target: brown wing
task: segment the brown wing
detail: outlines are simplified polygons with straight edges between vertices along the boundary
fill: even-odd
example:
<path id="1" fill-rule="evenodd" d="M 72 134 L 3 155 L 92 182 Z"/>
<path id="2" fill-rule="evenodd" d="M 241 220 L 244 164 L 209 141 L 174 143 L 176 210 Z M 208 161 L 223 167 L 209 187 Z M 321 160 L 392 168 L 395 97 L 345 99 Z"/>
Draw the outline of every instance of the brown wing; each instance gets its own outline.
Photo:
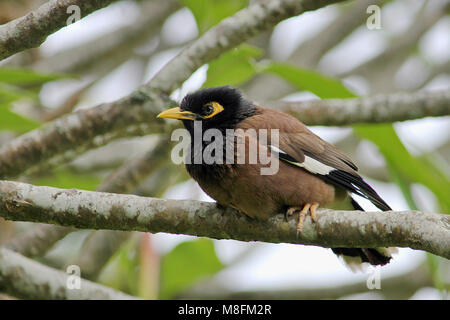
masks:
<path id="1" fill-rule="evenodd" d="M 302 153 L 328 166 L 357 175 L 357 171 L 358 169 L 351 159 L 334 146 L 318 137 L 318 136 L 306 129 L 308 131 L 292 133 L 280 132 L 280 149 L 289 153 L 289 151 L 295 151 L 296 155 Z"/>
<path id="2" fill-rule="evenodd" d="M 328 166 L 357 175 L 357 167 L 347 155 L 331 144 L 325 141 L 313 133 L 302 123 L 295 118 L 287 114 L 259 106 L 257 114 L 241 122 L 239 127 L 243 128 L 268 129 L 279 129 L 279 148 L 300 162 L 304 161 L 306 155 Z"/>
<path id="3" fill-rule="evenodd" d="M 361 178 L 357 172 L 357 168 L 350 158 L 334 146 L 319 137 L 307 129 L 305 125 L 293 117 L 287 114 L 266 108 L 258 107 L 258 111 L 255 115 L 244 120 L 238 126 L 244 129 L 250 128 L 259 129 L 279 129 L 279 145 L 270 142 L 272 151 L 278 153 L 280 159 L 299 167 L 333 184 L 341 187 L 354 194 L 364 197 L 369 200 L 382 210 L 390 210 L 390 208 L 368 184 Z"/>

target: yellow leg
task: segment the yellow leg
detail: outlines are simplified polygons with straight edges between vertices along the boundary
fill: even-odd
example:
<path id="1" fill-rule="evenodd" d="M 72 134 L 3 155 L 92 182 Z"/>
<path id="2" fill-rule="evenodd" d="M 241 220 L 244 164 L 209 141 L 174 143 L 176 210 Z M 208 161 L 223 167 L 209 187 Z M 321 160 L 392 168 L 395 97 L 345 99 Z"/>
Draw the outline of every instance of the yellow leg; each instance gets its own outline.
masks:
<path id="1" fill-rule="evenodd" d="M 314 222 L 317 222 L 317 216 L 315 210 L 319 207 L 319 203 L 318 203 L 314 202 L 316 203 L 312 203 L 310 209 L 310 213 L 311 217 Z"/>
<path id="2" fill-rule="evenodd" d="M 303 226 L 304 221 L 306 217 L 308 214 L 309 210 L 312 204 L 306 203 L 303 208 L 299 213 L 299 217 L 297 227 L 297 234 L 302 232 Z"/>
<path id="3" fill-rule="evenodd" d="M 301 233 L 303 229 L 303 225 L 305 218 L 309 213 L 314 223 L 315 222 L 317 221 L 317 216 L 315 210 L 319 207 L 319 203 L 306 203 L 303 208 L 299 213 L 299 220 L 297 226 L 297 234 Z"/>

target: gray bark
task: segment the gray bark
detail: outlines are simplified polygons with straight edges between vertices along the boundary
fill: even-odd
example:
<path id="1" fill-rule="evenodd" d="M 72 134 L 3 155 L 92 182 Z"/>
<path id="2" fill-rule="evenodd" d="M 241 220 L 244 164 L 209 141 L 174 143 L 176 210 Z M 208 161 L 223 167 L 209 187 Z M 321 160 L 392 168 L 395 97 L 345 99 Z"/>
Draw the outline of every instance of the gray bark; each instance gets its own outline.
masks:
<path id="1" fill-rule="evenodd" d="M 66 12 L 70 6 L 74 5 L 79 8 L 81 17 L 83 17 L 116 1 L 116 0 L 53 0 L 47 2 L 35 10 L 22 17 L 0 26 L 0 61 L 14 54 L 24 50 L 37 47 L 43 43 L 49 35 L 66 26 L 71 13 Z"/>
<path id="2" fill-rule="evenodd" d="M 67 190 L 48 187 L 40 187 L 17 182 L 3 181 L 0 184 L 0 215 L 9 220 L 50 223 L 81 228 L 121 230 L 134 230 L 154 233 L 161 232 L 202 236 L 218 239 L 232 239 L 244 241 L 261 241 L 275 243 L 289 243 L 311 245 L 326 247 L 408 247 L 427 251 L 450 259 L 450 216 L 442 214 L 417 212 L 419 211 L 383 212 L 338 211 L 323 209 L 318 211 L 318 220 L 315 224 L 308 218 L 305 222 L 303 232 L 297 236 L 295 218 L 286 222 L 283 215 L 277 215 L 267 221 L 250 220 L 238 212 L 230 208 L 219 208 L 217 204 L 191 200 L 170 200 L 78 190 L 74 189 Z"/>
<path id="3" fill-rule="evenodd" d="M 19 254 L 5 248 L 0 248 L 0 291 L 4 292 L 18 298 L 27 299 L 99 299 L 103 300 L 116 299 L 125 300 L 138 298 L 130 296 L 102 285 L 81 279 L 80 285 L 80 289 L 71 289 L 68 285 L 71 281 L 70 274 L 50 268 L 30 259 L 24 257 Z"/>

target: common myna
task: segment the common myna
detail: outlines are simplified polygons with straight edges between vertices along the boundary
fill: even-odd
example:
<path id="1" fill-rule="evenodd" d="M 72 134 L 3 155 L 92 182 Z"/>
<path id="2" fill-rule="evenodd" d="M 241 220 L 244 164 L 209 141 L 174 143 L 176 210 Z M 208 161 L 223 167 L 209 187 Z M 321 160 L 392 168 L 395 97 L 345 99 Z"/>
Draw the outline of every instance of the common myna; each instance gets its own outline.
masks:
<path id="1" fill-rule="evenodd" d="M 283 211 L 288 216 L 299 211 L 298 231 L 301 232 L 304 219 L 309 213 L 314 222 L 316 218 L 315 211 L 319 205 L 326 205 L 349 196 L 356 195 L 367 199 L 384 212 L 392 209 L 384 201 L 357 173 L 357 168 L 350 158 L 337 148 L 314 134 L 301 122 L 288 114 L 256 105 L 245 99 L 237 89 L 227 86 L 203 89 L 185 96 L 179 107 L 167 110 L 159 114 L 159 118 L 180 119 L 192 138 L 186 168 L 192 178 L 196 180 L 204 191 L 221 205 L 233 207 L 251 218 L 266 219 Z M 332 248 L 333 252 L 351 261 L 368 262 L 373 265 L 383 265 L 388 263 L 392 257 L 386 248 Z M 258 152 L 267 152 L 280 158 L 278 169 L 275 174 L 261 174 L 262 162 L 253 163 L 236 161 L 238 145 L 244 143 L 246 156 L 249 156 L 250 141 L 256 141 Z M 230 147 L 230 136 L 226 134 L 231 129 L 242 132 L 253 128 L 257 132 L 265 128 L 269 135 L 268 141 L 263 141 L 259 135 L 248 135 L 241 139 L 232 138 L 233 155 L 230 160 L 226 149 Z M 198 162 L 198 156 L 214 144 L 224 149 L 220 156 L 223 160 L 212 163 Z M 201 139 L 200 148 L 195 148 L 196 127 L 206 132 L 210 128 L 222 133 L 220 142 L 215 139 Z M 271 132 L 278 132 L 277 145 L 273 144 Z M 363 210 L 354 199 L 350 198 L 354 209 Z"/>

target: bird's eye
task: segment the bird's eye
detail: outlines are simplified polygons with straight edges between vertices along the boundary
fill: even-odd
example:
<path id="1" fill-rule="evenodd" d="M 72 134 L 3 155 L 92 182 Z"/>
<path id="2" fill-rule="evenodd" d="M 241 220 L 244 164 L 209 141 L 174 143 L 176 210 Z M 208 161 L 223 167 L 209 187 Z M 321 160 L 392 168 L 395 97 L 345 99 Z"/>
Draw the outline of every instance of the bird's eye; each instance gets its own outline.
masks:
<path id="1" fill-rule="evenodd" d="M 224 110 L 223 106 L 217 102 L 212 102 L 208 103 L 203 106 L 202 113 L 203 118 L 207 118 L 206 119 L 214 117 L 216 115 Z"/>
<path id="2" fill-rule="evenodd" d="M 208 104 L 209 105 L 205 105 L 203 109 L 203 112 L 202 112 L 204 116 L 207 116 L 213 113 L 214 109 L 214 107 L 212 105 Z"/>

